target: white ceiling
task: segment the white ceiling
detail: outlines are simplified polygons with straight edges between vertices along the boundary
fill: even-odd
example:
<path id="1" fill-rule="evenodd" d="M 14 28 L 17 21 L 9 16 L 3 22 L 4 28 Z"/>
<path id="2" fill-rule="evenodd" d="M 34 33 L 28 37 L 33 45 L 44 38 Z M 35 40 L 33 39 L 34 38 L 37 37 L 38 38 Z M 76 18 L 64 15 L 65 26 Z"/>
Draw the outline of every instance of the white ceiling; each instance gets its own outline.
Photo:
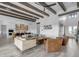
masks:
<path id="1" fill-rule="evenodd" d="M 77 3 L 75 2 L 63 2 L 63 3 L 65 6 L 67 10 L 67 11 L 64 12 L 57 2 L 47 2 L 45 3 L 49 5 L 55 3 L 57 4 L 51 7 L 51 8 L 55 10 L 57 13 L 57 15 L 63 13 L 73 10 L 77 9 Z M 11 2 L 11 3 L 24 8 L 26 9 L 34 12 L 44 16 L 44 15 L 28 7 L 16 2 Z M 27 2 L 30 4 L 43 11 L 44 11 L 44 7 L 42 6 L 37 2 Z M 53 14 L 51 15 L 55 15 L 48 10 L 49 9 L 45 9 L 45 12 L 49 14 L 49 15 Z M 5 7 L 13 8 L 13 7 L 6 5 L 5 5 L 1 3 L 0 4 L 0 5 L 7 6 Z M 22 11 L 20 12 L 28 13 L 28 14 L 30 13 Z M 19 9 L 19 11 L 20 11 L 20 10 Z M 31 13 L 31 15 L 32 15 L 32 14 Z M 34 14 L 34 16 L 35 16 L 35 15 Z"/>
<path id="2" fill-rule="evenodd" d="M 77 3 L 75 2 L 63 2 L 63 3 L 65 6 L 67 10 L 68 11 L 63 11 L 62 9 L 57 2 L 47 2 L 45 3 L 49 5 L 55 3 L 56 3 L 56 5 L 51 7 L 53 9 L 57 12 L 57 15 L 60 14 L 68 12 L 74 10 L 79 9 L 77 7 Z M 68 16 L 65 22 L 62 23 L 65 25 L 72 26 L 76 26 L 79 20 L 79 13 L 77 13 L 77 17 L 75 18 L 68 18 Z M 53 14 L 49 11 L 50 12 L 46 12 L 49 13 L 51 15 L 55 15 Z M 40 8 L 39 8 L 39 9 L 43 10 Z M 52 18 L 54 17 L 52 16 L 51 16 Z M 66 17 L 65 15 L 64 17 Z M 58 18 L 57 20 L 59 20 Z M 53 22 L 55 22 L 54 20 Z M 40 7 L 41 7 L 41 6 L 40 5 Z M 60 18 L 60 17 L 59 16 L 59 18 Z M 51 19 L 51 21 L 52 21 L 52 20 Z"/>
<path id="3" fill-rule="evenodd" d="M 75 2 L 63 2 L 63 3 L 65 6 L 68 12 L 69 11 L 70 11 L 74 9 L 77 9 L 77 3 Z M 56 5 L 50 7 L 53 9 L 58 13 L 56 14 L 64 13 L 64 12 L 57 2 L 46 2 L 47 6 L 48 5 L 56 3 Z M 36 5 L 34 1 L 34 3 L 32 2 L 29 3 L 40 9 L 41 10 L 45 9 L 38 3 Z M 47 13 L 48 13 L 48 12 L 47 11 Z"/>
<path id="4" fill-rule="evenodd" d="M 58 18 L 58 14 L 66 13 L 66 12 L 78 9 L 77 7 L 77 3 L 75 2 L 63 2 L 63 3 L 65 6 L 67 10 L 68 11 L 63 11 L 62 9 L 57 2 L 47 2 L 45 3 L 49 5 L 55 3 L 57 4 L 51 7 L 51 8 L 55 10 L 57 13 L 57 14 L 56 15 L 49 11 L 49 10 L 45 8 L 45 12 L 49 14 L 49 15 L 53 15 L 50 17 L 53 17 L 55 15 L 56 16 L 57 15 Z M 11 2 L 11 3 L 24 8 L 31 11 L 39 14 L 45 17 L 48 17 L 44 15 L 28 7 L 16 2 Z M 27 2 L 30 4 L 43 11 L 44 11 L 44 7 L 42 6 L 37 2 Z M 10 6 L 0 3 L 0 5 L 2 5 L 8 7 L 12 9 L 18 10 L 18 11 L 32 15 L 37 17 L 39 16 L 34 15 L 24 11 L 16 9 L 16 8 Z M 70 22 L 73 22 L 72 20 L 68 20 L 70 21 L 65 21 L 70 24 Z M 74 21 L 76 24 L 76 20 Z M 40 19 L 41 19 L 41 18 L 40 17 Z M 73 24 L 74 24 L 75 23 L 73 23 Z"/>

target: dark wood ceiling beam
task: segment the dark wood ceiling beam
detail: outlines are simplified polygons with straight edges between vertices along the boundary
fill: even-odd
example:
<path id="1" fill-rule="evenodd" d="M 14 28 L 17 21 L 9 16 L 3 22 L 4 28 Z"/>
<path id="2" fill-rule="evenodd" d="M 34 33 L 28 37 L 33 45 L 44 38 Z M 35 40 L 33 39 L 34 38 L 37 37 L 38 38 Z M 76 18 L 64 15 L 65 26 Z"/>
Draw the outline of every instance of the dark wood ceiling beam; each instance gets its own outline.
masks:
<path id="1" fill-rule="evenodd" d="M 79 9 L 71 11 L 64 13 L 57 15 L 59 16 L 63 16 L 69 14 L 76 12 L 79 12 Z"/>
<path id="2" fill-rule="evenodd" d="M 15 18 L 23 20 L 32 21 L 30 22 L 35 22 L 36 20 L 27 19 L 15 16 L 7 14 L 0 12 L 0 15 L 2 15 Z"/>
<path id="3" fill-rule="evenodd" d="M 8 5 L 17 9 L 24 11 L 37 16 L 43 18 L 45 18 L 43 16 L 33 12 L 21 7 L 16 5 L 9 2 L 0 2 L 1 3 L 6 4 L 4 5 Z"/>
<path id="4" fill-rule="evenodd" d="M 79 8 L 79 2 L 77 2 L 77 8 Z"/>
<path id="5" fill-rule="evenodd" d="M 26 2 L 19 2 L 19 3 L 28 7 L 38 12 L 39 12 L 44 15 L 49 16 L 49 14 L 45 13 L 47 12 L 42 11 L 39 9 Z"/>
<path id="6" fill-rule="evenodd" d="M 0 12 L 4 12 L 8 14 L 12 14 L 13 15 L 18 16 L 29 19 L 33 19 L 31 18 L 30 18 L 20 15 L 13 13 L 5 11 L 0 9 Z"/>
<path id="7" fill-rule="evenodd" d="M 44 7 L 49 7 L 54 6 L 57 4 L 55 3 L 51 4 Z"/>
<path id="8" fill-rule="evenodd" d="M 39 2 L 41 5 L 46 8 L 53 13 L 56 14 L 56 11 L 54 10 L 50 7 L 45 7 L 46 6 L 48 5 L 44 2 Z"/>
<path id="9" fill-rule="evenodd" d="M 27 19 L 28 20 L 35 21 L 36 19 L 27 18 L 23 16 L 12 13 L 1 10 L 0 9 L 0 13 L 6 13 L 6 15 L 17 17 L 18 17 L 22 19 Z"/>
<path id="10" fill-rule="evenodd" d="M 10 8 L 0 5 L 0 8 L 5 9 L 5 10 L 8 9 L 13 12 L 24 15 L 27 17 L 36 19 L 40 19 L 39 18 L 34 16 L 23 13 L 16 10 L 14 10 Z"/>
<path id="11" fill-rule="evenodd" d="M 58 2 L 58 3 L 64 12 L 65 10 L 66 12 L 66 8 L 64 4 L 62 3 L 64 2 Z"/>

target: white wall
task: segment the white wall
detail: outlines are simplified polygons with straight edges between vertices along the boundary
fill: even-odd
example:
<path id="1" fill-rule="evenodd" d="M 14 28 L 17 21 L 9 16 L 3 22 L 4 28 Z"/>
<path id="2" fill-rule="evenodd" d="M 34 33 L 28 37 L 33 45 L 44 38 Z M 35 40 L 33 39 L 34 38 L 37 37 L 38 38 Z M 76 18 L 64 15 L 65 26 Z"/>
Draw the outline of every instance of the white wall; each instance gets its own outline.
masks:
<path id="1" fill-rule="evenodd" d="M 36 22 L 40 22 L 41 27 L 40 28 L 40 33 L 45 35 L 49 37 L 55 38 L 55 37 L 59 36 L 59 19 L 61 18 L 55 15 L 50 15 L 50 17 L 47 17 L 43 19 L 41 19 L 38 21 Z M 64 23 L 65 27 L 66 25 L 65 31 L 66 35 L 70 35 L 68 32 L 68 26 L 76 26 L 79 20 L 79 14 L 78 12 L 77 18 L 71 18 L 70 20 L 68 17 Z M 43 29 L 44 24 L 45 25 L 52 25 L 53 29 L 49 30 L 47 30 Z M 64 33 L 64 31 L 61 32 Z M 67 15 L 66 14 L 66 16 L 67 16 Z M 63 35 L 63 34 L 62 33 L 62 35 Z"/>
<path id="2" fill-rule="evenodd" d="M 54 38 L 58 37 L 59 33 L 59 29 L 58 25 L 53 25 L 51 24 L 53 28 L 51 29 L 46 30 L 41 27 L 41 31 L 40 29 L 41 34 L 42 34 L 48 37 Z"/>
<path id="3" fill-rule="evenodd" d="M 48 37 L 55 38 L 59 36 L 59 20 L 58 16 L 52 16 L 52 15 L 49 17 L 47 17 L 36 22 L 40 22 L 40 34 L 42 34 Z M 52 29 L 45 30 L 43 26 L 45 25 L 52 25 Z"/>
<path id="4" fill-rule="evenodd" d="M 0 26 L 2 24 L 2 25 L 7 25 L 7 32 L 8 32 L 8 29 L 14 29 L 15 30 L 15 24 L 25 24 L 28 25 L 29 28 L 28 29 L 29 32 L 36 33 L 36 23 L 35 22 L 30 22 L 30 21 L 22 20 L 22 19 L 12 18 L 13 17 L 3 16 L 3 15 L 0 15 Z M 8 33 L 7 34 L 8 34 Z"/>

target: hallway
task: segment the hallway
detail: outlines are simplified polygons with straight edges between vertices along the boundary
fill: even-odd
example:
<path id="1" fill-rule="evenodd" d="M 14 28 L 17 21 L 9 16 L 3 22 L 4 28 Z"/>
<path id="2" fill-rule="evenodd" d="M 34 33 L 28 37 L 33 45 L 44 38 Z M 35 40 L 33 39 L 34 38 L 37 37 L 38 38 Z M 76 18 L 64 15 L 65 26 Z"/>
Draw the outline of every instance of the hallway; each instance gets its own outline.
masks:
<path id="1" fill-rule="evenodd" d="M 10 57 L 19 57 L 17 56 L 22 57 L 79 57 L 79 50 L 78 52 L 79 48 L 79 43 L 78 45 L 74 39 L 69 39 L 68 45 L 66 47 L 62 47 L 62 50 L 60 52 L 50 53 L 46 53 L 45 49 L 44 51 L 44 46 L 42 45 L 40 45 L 31 49 L 27 50 L 22 53 L 16 48 L 14 44 L 10 44 L 10 43 L 4 46 L 1 46 L 0 49 L 0 56 L 3 57 L 1 56 Z"/>

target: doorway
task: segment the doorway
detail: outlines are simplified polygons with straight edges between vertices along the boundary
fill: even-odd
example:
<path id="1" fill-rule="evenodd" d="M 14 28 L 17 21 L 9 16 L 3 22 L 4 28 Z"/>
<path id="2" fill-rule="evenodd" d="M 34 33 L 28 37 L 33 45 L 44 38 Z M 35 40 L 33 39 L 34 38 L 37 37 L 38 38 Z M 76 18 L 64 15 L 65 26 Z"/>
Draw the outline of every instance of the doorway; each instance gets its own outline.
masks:
<path id="1" fill-rule="evenodd" d="M 5 25 L 1 25 L 1 37 L 2 39 L 6 39 L 7 37 L 7 26 Z"/>

